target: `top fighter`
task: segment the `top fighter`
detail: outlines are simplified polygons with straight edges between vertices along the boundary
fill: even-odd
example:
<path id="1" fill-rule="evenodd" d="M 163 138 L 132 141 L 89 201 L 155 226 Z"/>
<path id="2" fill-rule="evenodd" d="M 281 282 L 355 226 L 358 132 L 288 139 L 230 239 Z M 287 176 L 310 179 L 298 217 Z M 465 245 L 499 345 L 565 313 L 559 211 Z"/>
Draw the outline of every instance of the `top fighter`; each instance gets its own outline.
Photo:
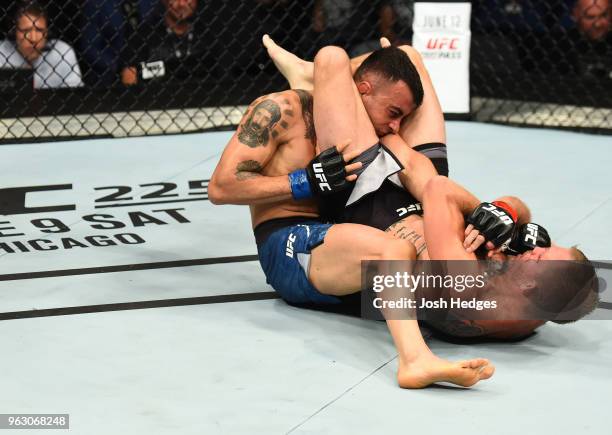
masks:
<path id="1" fill-rule="evenodd" d="M 261 263 L 269 283 L 289 302 L 337 303 L 340 296 L 359 291 L 361 287 L 361 260 L 366 259 L 413 259 L 416 254 L 413 245 L 374 228 L 353 224 L 326 225 L 317 219 L 317 205 L 310 197 L 315 192 L 321 193 L 344 188 L 343 184 L 356 178 L 354 174 L 347 178 L 342 157 L 333 149 L 315 158 L 314 116 L 318 114 L 317 103 L 306 91 L 286 91 L 259 98 L 250 106 L 237 131 L 228 144 L 209 183 L 209 197 L 213 203 L 249 204 Z M 401 387 L 422 387 L 438 380 L 469 386 L 492 375 L 494 369 L 484 358 L 453 363 L 435 357 L 427 347 L 414 320 L 387 320 L 399 357 L 398 382 Z M 373 79 L 366 92 L 369 104 L 382 110 L 375 115 L 380 128 L 397 131 L 401 120 L 419 104 L 422 97 L 418 75 L 406 55 L 396 48 L 379 52 L 380 62 L 367 64 L 363 70 Z M 436 174 L 428 158 L 415 152 L 401 163 L 406 169 L 398 175 L 406 182 L 405 172 L 424 173 L 418 180 L 426 180 Z M 348 159 L 353 158 L 365 148 L 370 148 L 372 135 L 377 140 L 371 124 L 364 123 L 363 131 L 357 130 L 342 139 L 352 139 L 353 150 L 346 153 Z M 314 61 L 322 68 L 330 60 L 331 50 L 322 50 Z M 347 166 L 348 171 L 360 169 L 361 163 Z M 360 111 L 369 123 L 369 118 L 362 105 Z M 400 80 L 386 78 L 396 74 L 400 76 Z M 412 187 L 422 192 L 424 185 Z"/>

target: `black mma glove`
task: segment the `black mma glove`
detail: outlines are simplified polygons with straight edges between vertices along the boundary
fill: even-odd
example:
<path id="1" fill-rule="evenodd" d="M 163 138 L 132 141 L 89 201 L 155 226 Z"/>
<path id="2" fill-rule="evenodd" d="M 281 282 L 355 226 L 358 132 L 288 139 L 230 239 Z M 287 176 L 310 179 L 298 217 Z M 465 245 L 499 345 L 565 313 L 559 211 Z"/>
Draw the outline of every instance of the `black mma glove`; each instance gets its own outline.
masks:
<path id="1" fill-rule="evenodd" d="M 312 198 L 314 196 L 323 196 L 332 194 L 348 188 L 350 184 L 346 179 L 345 163 L 342 154 L 338 152 L 337 148 L 334 146 L 322 152 L 318 155 L 309 163 L 305 169 L 301 169 L 291 172 L 289 175 L 290 184 L 293 198 L 297 200 Z"/>
<path id="2" fill-rule="evenodd" d="M 535 223 L 528 223 L 518 228 L 514 233 L 511 240 L 506 248 L 505 253 L 509 255 L 518 255 L 530 250 L 532 250 L 536 247 L 551 247 L 551 240 L 549 235 L 545 228 Z"/>
<path id="3" fill-rule="evenodd" d="M 502 201 L 496 201 L 492 203 L 485 202 L 480 204 L 467 218 L 467 223 L 472 225 L 484 236 L 487 241 L 491 241 L 496 247 L 500 246 L 509 241 L 513 233 L 518 216 L 516 212 L 510 205 Z"/>

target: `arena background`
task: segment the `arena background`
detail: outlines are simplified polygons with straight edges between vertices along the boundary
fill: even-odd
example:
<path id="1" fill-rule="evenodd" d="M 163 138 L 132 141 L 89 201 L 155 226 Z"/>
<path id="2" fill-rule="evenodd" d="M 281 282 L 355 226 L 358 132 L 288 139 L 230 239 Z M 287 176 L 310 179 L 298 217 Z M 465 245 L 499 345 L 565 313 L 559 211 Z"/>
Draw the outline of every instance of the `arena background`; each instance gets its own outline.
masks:
<path id="1" fill-rule="evenodd" d="M 0 412 L 69 414 L 71 434 L 358 434 L 415 432 L 421 435 L 488 433 L 606 434 L 612 378 L 611 267 L 612 199 L 609 170 L 612 154 L 609 136 L 582 132 L 610 133 L 610 39 L 586 45 L 571 16 L 572 2 L 609 0 L 494 0 L 433 5 L 436 13 L 418 15 L 427 4 L 396 0 L 380 1 L 199 0 L 191 44 L 176 47 L 182 58 L 164 61 L 164 74 L 126 87 L 119 79 L 124 66 L 145 64 L 140 73 L 161 75 L 159 60 L 139 54 L 159 42 L 162 1 L 187 2 L 196 0 L 58 0 L 45 2 L 51 23 L 49 38 L 78 64 L 83 86 L 65 89 L 33 89 L 32 71 L 0 70 L 0 259 L 0 318 L 2 393 Z M 259 263 L 247 206 L 211 204 L 207 185 L 245 107 L 255 97 L 287 86 L 259 46 L 262 33 L 269 32 L 281 45 L 309 59 L 323 43 L 341 44 L 353 54 L 376 47 L 378 35 L 433 47 L 423 54 L 430 70 L 442 102 L 457 100 L 447 117 L 489 122 L 450 121 L 446 124 L 452 178 L 484 200 L 513 193 L 532 207 L 535 222 L 544 224 L 554 240 L 563 246 L 578 245 L 599 269 L 601 304 L 586 320 L 564 325 L 545 325 L 532 336 L 520 342 L 457 342 L 422 331 L 434 354 L 456 362 L 481 355 L 496 365 L 495 377 L 467 392 L 447 385 L 408 392 L 397 387 L 397 352 L 385 324 L 345 315 L 291 307 L 269 286 Z M 15 1 L 0 1 L 1 32 L 13 38 Z M 328 26 L 312 18 L 323 4 Z M 0 63 L 6 54 L 11 40 L 0 42 Z"/>
<path id="2" fill-rule="evenodd" d="M 38 2 L 48 10 L 50 29 L 49 39 L 59 38 L 74 47 L 85 86 L 69 89 L 32 89 L 31 83 L 3 79 L 0 88 L 0 136 L 2 143 L 98 136 L 110 137 L 175 133 L 234 128 L 247 104 L 257 96 L 284 88 L 286 83 L 268 59 L 260 43 L 262 34 L 270 33 L 280 44 L 304 58 L 311 59 L 318 48 L 327 44 L 342 45 L 353 55 L 372 50 L 381 34 L 389 35 L 397 42 L 410 42 L 412 35 L 413 2 L 397 0 L 346 0 L 330 2 L 316 0 L 260 0 L 244 1 L 200 0 L 193 19 L 197 55 L 186 56 L 180 63 L 165 62 L 165 77 L 142 81 L 133 86 L 122 85 L 120 78 L 121 68 L 127 61 L 126 47 L 147 47 L 148 23 L 160 22 L 162 14 L 161 0 L 66 0 Z M 497 0 L 472 1 L 470 67 L 470 113 L 458 116 L 463 119 L 520 125 L 557 127 L 608 133 L 612 130 L 612 90 L 610 36 L 599 44 L 583 45 L 572 17 L 573 0 L 533 1 Z M 18 2 L 12 0 L 0 4 L 2 32 L 8 40 L 14 37 L 14 15 Z M 327 20 L 323 26 L 314 18 L 318 12 L 327 13 Z"/>

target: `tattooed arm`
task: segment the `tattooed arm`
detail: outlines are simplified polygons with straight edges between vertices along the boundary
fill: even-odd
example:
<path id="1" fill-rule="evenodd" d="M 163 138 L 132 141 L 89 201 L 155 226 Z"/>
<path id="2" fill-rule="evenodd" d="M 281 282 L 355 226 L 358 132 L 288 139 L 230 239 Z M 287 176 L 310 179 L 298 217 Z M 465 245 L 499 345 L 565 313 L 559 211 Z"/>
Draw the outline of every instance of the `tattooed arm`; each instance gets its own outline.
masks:
<path id="1" fill-rule="evenodd" d="M 274 94 L 267 96 L 261 97 L 252 103 L 243 117 L 237 130 L 228 143 L 212 176 L 208 188 L 209 199 L 215 204 L 228 204 L 249 205 L 286 200 L 292 198 L 288 176 L 265 176 L 261 172 L 277 150 L 278 145 L 284 142 L 284 135 L 293 119 L 284 115 L 290 105 L 289 101 L 280 94 Z"/>

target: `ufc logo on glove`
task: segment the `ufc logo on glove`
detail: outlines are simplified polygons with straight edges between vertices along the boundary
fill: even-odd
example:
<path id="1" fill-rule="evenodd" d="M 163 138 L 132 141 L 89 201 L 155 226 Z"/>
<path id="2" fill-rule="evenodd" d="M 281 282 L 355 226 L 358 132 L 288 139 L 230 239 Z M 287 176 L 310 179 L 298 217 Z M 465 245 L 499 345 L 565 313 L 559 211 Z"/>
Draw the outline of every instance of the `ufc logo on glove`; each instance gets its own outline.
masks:
<path id="1" fill-rule="evenodd" d="M 315 173 L 315 177 L 320 181 L 318 184 L 321 191 L 325 190 L 331 191 L 331 186 L 327 183 L 327 179 L 324 173 L 321 163 L 314 163 L 313 165 L 313 169 Z"/>
<path id="2" fill-rule="evenodd" d="M 524 238 L 525 242 L 530 242 L 534 244 L 532 245 L 537 245 L 538 229 L 538 225 L 530 223 L 528 224 L 527 225 L 527 233 Z"/>
<path id="3" fill-rule="evenodd" d="M 514 222 L 510 216 L 509 216 L 504 212 L 500 210 L 494 205 L 489 205 L 491 206 L 483 206 L 483 210 L 489 211 L 496 216 L 499 217 L 502 222 L 507 225 L 512 225 L 515 223 Z"/>

